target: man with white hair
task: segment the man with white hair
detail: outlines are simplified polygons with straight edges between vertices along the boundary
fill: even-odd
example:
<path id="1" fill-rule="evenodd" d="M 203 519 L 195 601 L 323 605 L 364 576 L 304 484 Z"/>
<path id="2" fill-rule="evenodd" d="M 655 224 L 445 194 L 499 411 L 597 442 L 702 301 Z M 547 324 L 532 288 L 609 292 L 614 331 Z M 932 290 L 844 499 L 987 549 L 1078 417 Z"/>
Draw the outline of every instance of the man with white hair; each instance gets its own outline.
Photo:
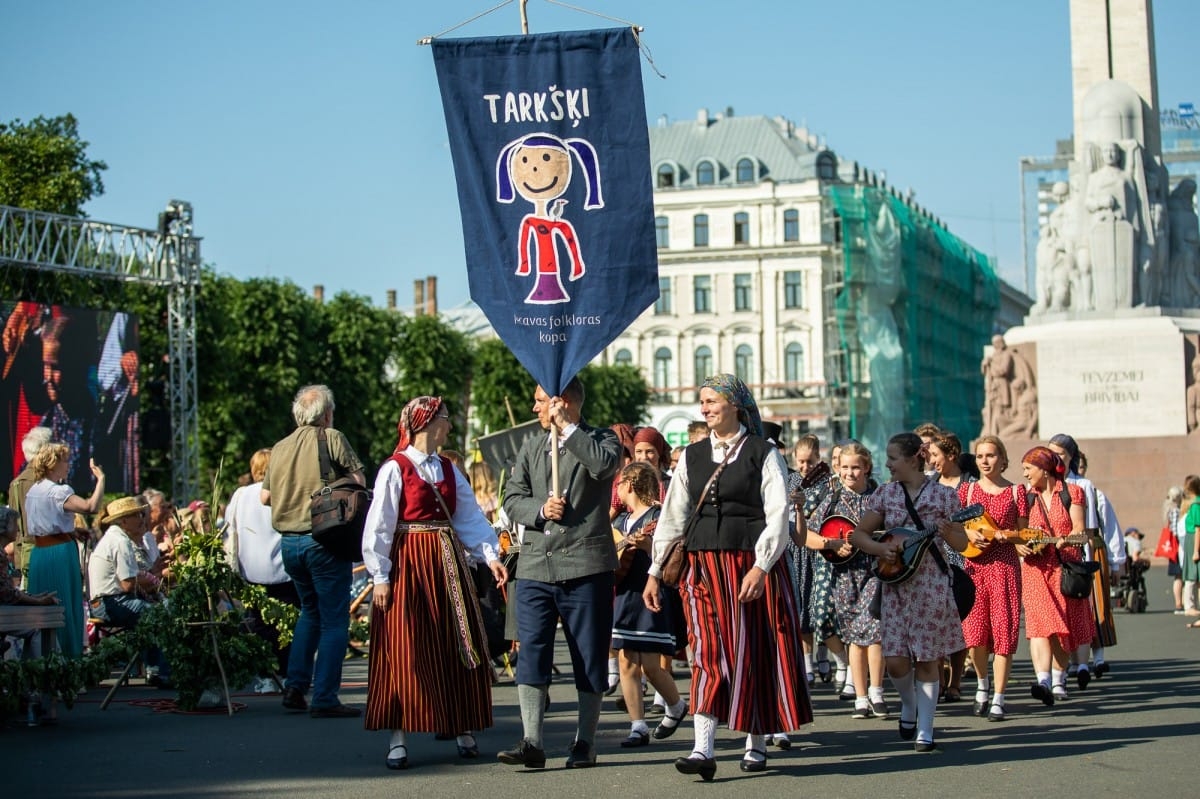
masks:
<path id="1" fill-rule="evenodd" d="M 293 581 L 301 601 L 301 611 L 294 630 L 283 701 L 285 709 L 300 711 L 308 709 L 312 718 L 340 718 L 361 716 L 362 709 L 343 705 L 338 697 L 343 662 L 347 647 L 352 563 L 337 559 L 311 537 L 311 494 L 324 486 L 320 467 L 319 440 L 323 431 L 331 466 L 337 477 L 348 477 L 365 486 L 364 467 L 343 434 L 332 427 L 334 404 L 332 391 L 325 385 L 309 385 L 297 391 L 292 410 L 297 429 L 274 445 L 260 491 L 261 503 L 271 507 L 272 527 L 280 533 L 284 568 Z M 311 709 L 304 696 L 311 683 L 312 691 Z"/>

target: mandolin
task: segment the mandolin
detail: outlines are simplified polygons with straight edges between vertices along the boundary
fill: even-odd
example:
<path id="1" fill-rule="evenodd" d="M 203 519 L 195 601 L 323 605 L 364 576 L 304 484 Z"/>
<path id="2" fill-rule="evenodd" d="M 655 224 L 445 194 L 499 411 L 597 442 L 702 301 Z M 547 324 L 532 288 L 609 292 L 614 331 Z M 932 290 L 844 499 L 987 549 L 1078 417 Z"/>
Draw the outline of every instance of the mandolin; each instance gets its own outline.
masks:
<path id="1" fill-rule="evenodd" d="M 1046 544 L 1058 542 L 1063 536 L 1055 536 L 1037 528 L 1024 528 L 1017 531 L 1007 531 L 1007 540 L 1001 543 L 1015 543 L 1019 540 L 1035 552 L 1039 552 Z M 962 523 L 966 530 L 984 535 L 989 542 L 993 541 L 999 529 L 996 523 L 988 514 L 984 514 Z M 968 546 L 960 553 L 971 560 L 977 558 L 987 551 L 968 541 Z M 1080 533 L 1065 537 L 1068 544 L 1083 544 L 1087 542 L 1086 534 Z"/>
<path id="2" fill-rule="evenodd" d="M 830 515 L 821 525 L 818 532 L 821 537 L 827 540 L 827 545 L 831 548 L 819 550 L 820 554 L 831 563 L 837 565 L 844 564 L 853 558 L 859 551 L 856 547 L 849 555 L 843 556 L 839 555 L 837 550 L 847 543 L 851 532 L 855 529 L 856 524 L 845 516 L 837 515 Z"/>
<path id="3" fill-rule="evenodd" d="M 886 544 L 901 543 L 895 562 L 887 561 L 877 557 L 872 567 L 872 573 L 884 583 L 893 584 L 904 583 L 914 575 L 928 550 L 934 543 L 937 529 L 914 530 L 910 528 L 893 528 L 876 537 L 877 541 Z M 974 504 L 950 516 L 952 522 L 964 523 L 985 513 L 984 505 Z"/>

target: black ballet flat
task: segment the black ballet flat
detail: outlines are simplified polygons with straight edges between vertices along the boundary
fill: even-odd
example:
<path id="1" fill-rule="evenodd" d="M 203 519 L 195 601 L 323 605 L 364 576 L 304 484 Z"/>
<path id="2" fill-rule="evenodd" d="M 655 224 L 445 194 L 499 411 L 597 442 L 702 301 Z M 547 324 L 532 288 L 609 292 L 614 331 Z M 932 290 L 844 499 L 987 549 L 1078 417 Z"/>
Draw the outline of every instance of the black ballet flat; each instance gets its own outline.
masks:
<path id="1" fill-rule="evenodd" d="M 898 732 L 901 739 L 906 741 L 915 739 L 917 728 L 916 722 L 907 722 L 900 720 L 898 724 Z"/>
<path id="2" fill-rule="evenodd" d="M 650 734 L 647 732 L 631 731 L 628 737 L 619 744 L 623 748 L 640 748 L 648 745 L 650 740 Z"/>
<path id="3" fill-rule="evenodd" d="M 752 749 L 746 751 L 746 755 L 753 754 L 761 755 L 761 760 L 754 759 L 744 756 L 740 762 L 739 767 L 742 772 L 751 773 L 762 772 L 766 770 L 766 752 L 762 750 Z"/>
<path id="4" fill-rule="evenodd" d="M 692 758 L 677 758 L 675 762 L 675 767 L 680 773 L 688 775 L 699 775 L 705 781 L 711 781 L 715 778 L 716 762 L 714 758 Z"/>
<path id="5" fill-rule="evenodd" d="M 404 770 L 408 768 L 407 747 L 403 744 L 389 747 L 388 755 L 386 759 L 386 767 L 391 770 Z"/>

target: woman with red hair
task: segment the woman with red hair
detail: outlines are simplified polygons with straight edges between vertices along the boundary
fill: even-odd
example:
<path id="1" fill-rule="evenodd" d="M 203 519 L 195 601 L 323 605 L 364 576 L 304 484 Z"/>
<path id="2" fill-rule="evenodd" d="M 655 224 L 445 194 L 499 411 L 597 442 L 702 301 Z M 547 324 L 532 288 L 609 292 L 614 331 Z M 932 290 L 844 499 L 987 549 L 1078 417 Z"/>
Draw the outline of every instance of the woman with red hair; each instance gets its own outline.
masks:
<path id="1" fill-rule="evenodd" d="M 1068 651 L 1077 650 L 1085 663 L 1095 627 L 1089 600 L 1064 597 L 1060 587 L 1062 562 L 1083 560 L 1080 549 L 1060 541 L 1037 552 L 1021 543 L 1016 543 L 1016 550 L 1023 558 L 1021 582 L 1022 602 L 1026 615 L 1026 635 L 1037 680 L 1031 687 L 1031 696 L 1052 707 L 1068 665 Z M 1066 468 L 1059 456 L 1045 446 L 1035 446 L 1022 459 L 1023 474 L 1029 485 L 1029 524 L 1056 538 L 1084 531 L 1084 493 L 1078 486 L 1065 483 Z M 1064 689 L 1058 698 L 1066 698 Z"/>
<path id="2" fill-rule="evenodd" d="M 380 467 L 366 521 L 363 543 L 363 560 L 374 585 L 367 704 L 364 727 L 369 730 L 391 729 L 386 766 L 391 769 L 406 769 L 408 761 L 405 731 L 431 732 L 456 737 L 459 757 L 473 759 L 480 755 L 473 732 L 492 726 L 491 671 L 486 635 L 464 550 L 487 565 L 500 587 L 508 577 L 500 560 L 496 530 L 487 522 L 464 475 L 438 452 L 451 428 L 450 416 L 441 397 L 418 397 L 404 406 L 398 426 L 399 440 L 392 457 Z"/>

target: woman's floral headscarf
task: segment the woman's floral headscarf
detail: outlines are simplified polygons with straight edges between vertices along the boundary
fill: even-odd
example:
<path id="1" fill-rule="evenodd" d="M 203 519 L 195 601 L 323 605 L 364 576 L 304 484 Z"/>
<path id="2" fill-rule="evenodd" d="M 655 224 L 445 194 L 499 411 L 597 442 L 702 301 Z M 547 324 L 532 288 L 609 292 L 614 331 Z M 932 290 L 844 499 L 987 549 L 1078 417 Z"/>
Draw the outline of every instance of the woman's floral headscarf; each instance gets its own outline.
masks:
<path id="1" fill-rule="evenodd" d="M 762 437 L 763 433 L 761 418 L 755 401 L 749 389 L 741 379 L 731 374 L 719 374 L 705 379 L 701 388 L 709 388 L 715 391 L 736 407 L 738 420 L 753 434 Z"/>
<path id="2" fill-rule="evenodd" d="M 427 427 L 445 403 L 441 397 L 423 396 L 412 400 L 405 405 L 401 412 L 398 424 L 398 441 L 395 452 L 404 452 L 411 444 L 413 435 Z"/>

